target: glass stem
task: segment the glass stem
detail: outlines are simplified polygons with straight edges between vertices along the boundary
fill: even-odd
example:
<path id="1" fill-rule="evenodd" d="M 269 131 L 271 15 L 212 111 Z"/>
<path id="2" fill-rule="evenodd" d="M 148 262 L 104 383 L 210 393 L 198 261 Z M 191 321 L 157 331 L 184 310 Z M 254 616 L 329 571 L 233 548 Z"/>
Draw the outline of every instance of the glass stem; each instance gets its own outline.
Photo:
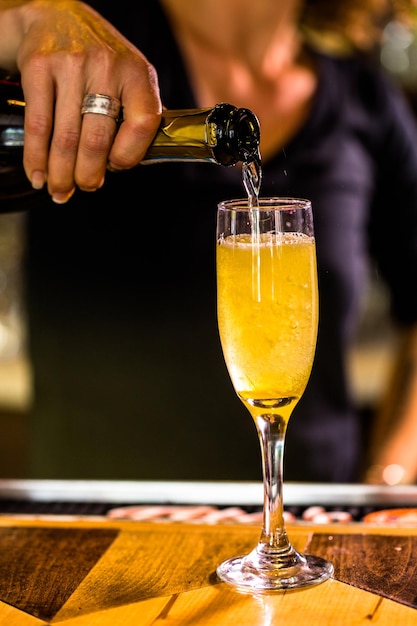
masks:
<path id="1" fill-rule="evenodd" d="M 286 532 L 283 514 L 283 455 L 287 421 L 282 416 L 275 414 L 263 414 L 256 416 L 255 421 L 260 439 L 263 471 L 264 497 L 263 528 L 257 549 L 258 555 L 273 556 L 284 558 L 296 554 L 290 543 Z"/>

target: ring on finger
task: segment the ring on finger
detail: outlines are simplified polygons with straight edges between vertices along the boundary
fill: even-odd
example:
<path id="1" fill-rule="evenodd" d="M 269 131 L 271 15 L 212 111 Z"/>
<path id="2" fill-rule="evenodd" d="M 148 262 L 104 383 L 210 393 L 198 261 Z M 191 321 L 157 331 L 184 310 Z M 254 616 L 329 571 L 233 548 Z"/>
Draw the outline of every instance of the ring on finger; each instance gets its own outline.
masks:
<path id="1" fill-rule="evenodd" d="M 118 121 L 121 108 L 121 103 L 119 99 L 111 96 L 95 93 L 90 94 L 86 94 L 83 101 L 81 111 L 82 116 L 89 113 L 93 113 L 106 115 Z"/>

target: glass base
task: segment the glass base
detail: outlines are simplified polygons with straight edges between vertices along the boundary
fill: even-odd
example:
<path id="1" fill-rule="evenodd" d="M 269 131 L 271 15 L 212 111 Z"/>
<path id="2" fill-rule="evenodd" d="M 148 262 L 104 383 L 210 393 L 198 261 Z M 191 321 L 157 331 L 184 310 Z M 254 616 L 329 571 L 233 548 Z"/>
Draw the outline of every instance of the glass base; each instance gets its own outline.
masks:
<path id="1" fill-rule="evenodd" d="M 234 557 L 221 563 L 217 569 L 217 575 L 222 581 L 234 586 L 240 591 L 248 593 L 268 593 L 290 589 L 301 588 L 318 584 L 332 577 L 334 569 L 331 563 L 320 557 L 295 553 L 293 555 L 294 563 L 289 567 L 281 567 L 273 563 L 268 567 L 257 568 L 253 566 L 247 556 Z"/>

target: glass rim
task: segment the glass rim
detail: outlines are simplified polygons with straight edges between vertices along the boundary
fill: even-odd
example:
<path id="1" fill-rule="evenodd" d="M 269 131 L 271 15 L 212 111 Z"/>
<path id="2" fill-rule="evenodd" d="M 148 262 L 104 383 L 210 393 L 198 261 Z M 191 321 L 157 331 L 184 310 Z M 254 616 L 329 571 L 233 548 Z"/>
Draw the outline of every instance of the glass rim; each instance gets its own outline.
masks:
<path id="1" fill-rule="evenodd" d="M 312 205 L 311 200 L 305 198 L 301 198 L 285 196 L 271 196 L 269 197 L 258 197 L 258 204 L 255 206 L 251 205 L 248 198 L 242 198 L 223 200 L 217 204 L 218 210 L 227 210 L 244 211 L 261 209 L 259 210 L 284 210 L 300 208 L 301 209 L 309 209 Z"/>

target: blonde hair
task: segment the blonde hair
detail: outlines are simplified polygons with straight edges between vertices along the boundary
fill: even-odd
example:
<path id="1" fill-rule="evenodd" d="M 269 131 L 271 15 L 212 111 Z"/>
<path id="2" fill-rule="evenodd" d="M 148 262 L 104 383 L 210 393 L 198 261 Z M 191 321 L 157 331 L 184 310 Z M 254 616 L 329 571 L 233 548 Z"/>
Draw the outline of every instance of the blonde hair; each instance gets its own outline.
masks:
<path id="1" fill-rule="evenodd" d="M 389 20 L 395 18 L 409 23 L 416 22 L 417 0 L 305 0 L 301 15 L 300 26 L 305 35 L 306 39 L 315 45 L 336 52 L 344 53 L 354 50 L 369 50 L 375 47 L 380 41 L 382 30 Z"/>

